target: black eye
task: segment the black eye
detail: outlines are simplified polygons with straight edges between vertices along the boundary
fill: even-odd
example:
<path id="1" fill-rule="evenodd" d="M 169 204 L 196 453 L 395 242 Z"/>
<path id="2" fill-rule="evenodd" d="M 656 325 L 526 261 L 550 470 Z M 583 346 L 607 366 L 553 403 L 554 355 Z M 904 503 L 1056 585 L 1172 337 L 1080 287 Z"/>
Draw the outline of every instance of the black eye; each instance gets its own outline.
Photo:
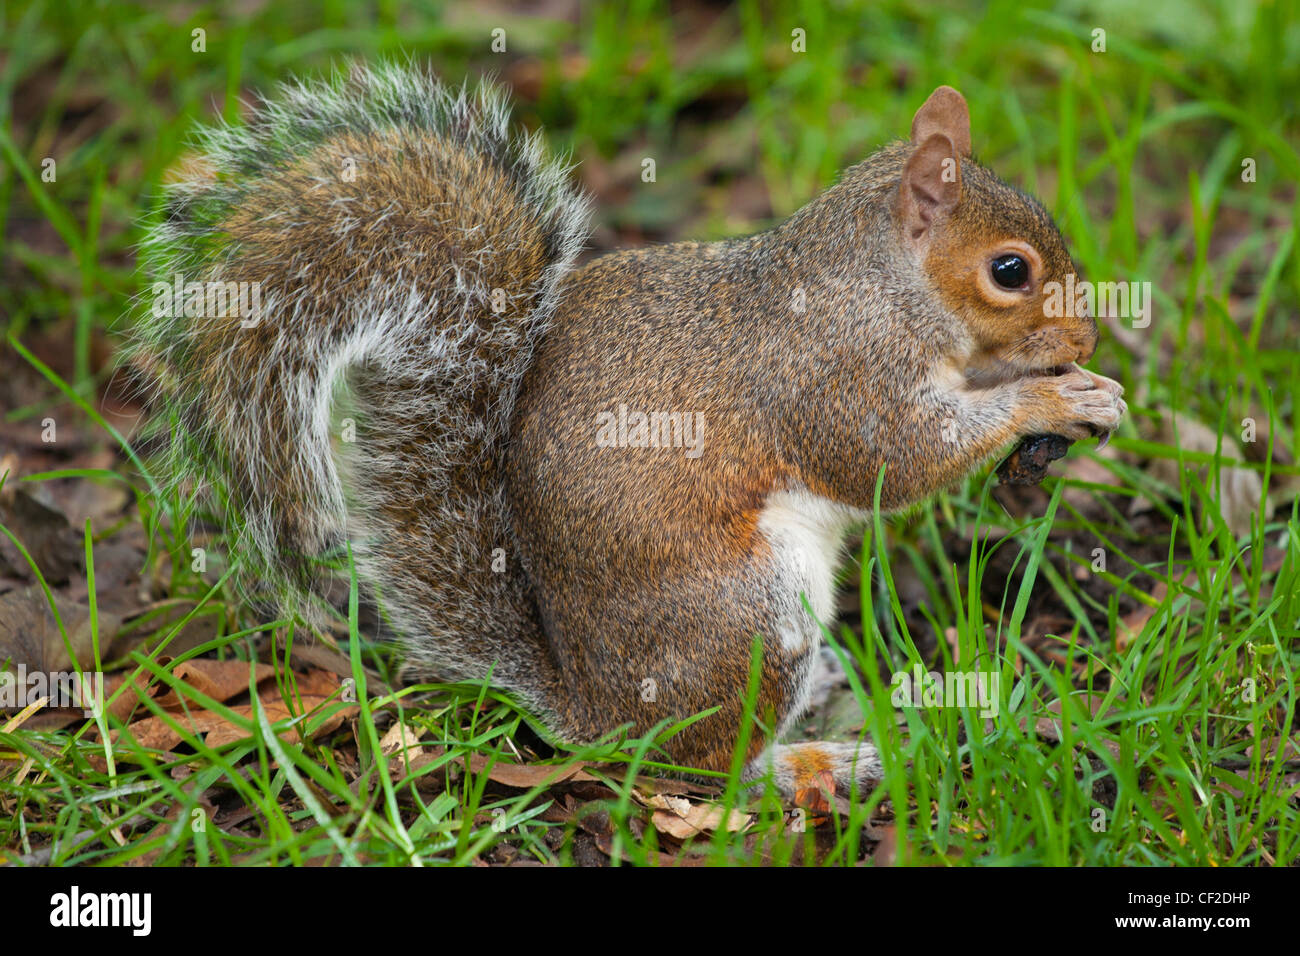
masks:
<path id="1" fill-rule="evenodd" d="M 991 274 L 994 281 L 1000 286 L 1007 289 L 1017 289 L 1022 287 L 1028 282 L 1030 271 L 1029 265 L 1022 256 L 1014 254 L 1007 254 L 994 259 L 991 265 Z"/>

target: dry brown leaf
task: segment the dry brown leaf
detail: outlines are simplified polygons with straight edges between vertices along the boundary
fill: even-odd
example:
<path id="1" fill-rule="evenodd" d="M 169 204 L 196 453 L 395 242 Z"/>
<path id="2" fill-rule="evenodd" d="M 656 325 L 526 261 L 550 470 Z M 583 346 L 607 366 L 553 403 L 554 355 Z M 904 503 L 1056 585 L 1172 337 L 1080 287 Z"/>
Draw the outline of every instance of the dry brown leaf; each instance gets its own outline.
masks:
<path id="1" fill-rule="evenodd" d="M 94 669 L 93 638 L 89 608 L 73 601 L 58 592 L 54 594 L 55 603 L 68 638 L 66 646 L 43 590 L 37 584 L 0 595 L 0 667 L 8 661 L 15 667 L 21 664 L 30 672 L 40 671 L 46 673 L 72 671 L 72 664 L 68 649 L 69 644 L 82 669 Z M 100 645 L 105 650 L 121 625 L 122 620 L 101 610 L 97 616 Z"/>
<path id="2" fill-rule="evenodd" d="M 660 832 L 681 840 L 713 832 L 724 827 L 731 832 L 743 831 L 751 823 L 751 816 L 736 810 L 726 811 L 718 804 L 694 804 L 684 799 L 667 795 L 654 795 L 649 804 L 661 806 L 652 813 L 651 824 Z"/>
<path id="3" fill-rule="evenodd" d="M 395 756 L 399 762 L 404 759 L 413 760 L 420 756 L 424 750 L 419 746 L 420 734 L 408 725 L 398 721 L 386 732 L 380 742 L 380 752 L 387 756 Z"/>
<path id="4" fill-rule="evenodd" d="M 11 475 L 0 495 L 0 520 L 24 546 L 46 581 L 51 586 L 60 585 L 81 574 L 84 566 L 84 544 L 82 530 L 71 527 L 66 516 L 38 499 L 25 487 L 15 485 Z M 35 579 L 31 568 L 23 554 L 6 536 L 0 536 L 0 574 L 27 580 Z"/>
<path id="5" fill-rule="evenodd" d="M 259 687 L 259 701 L 268 721 L 272 724 L 308 713 L 337 700 L 338 678 L 329 672 L 315 671 L 296 676 L 298 692 L 292 699 L 293 710 L 282 698 L 278 685 L 268 680 L 275 673 L 271 665 L 253 664 Z M 200 659 L 176 665 L 172 672 L 186 683 L 219 701 L 225 702 L 247 691 L 250 663 L 242 661 L 223 662 Z M 176 693 L 170 690 L 156 700 L 175 722 L 196 735 L 206 735 L 206 745 L 220 747 L 249 737 L 251 733 L 191 701 L 184 706 Z M 177 745 L 183 737 L 161 717 L 152 715 L 129 725 L 131 736 L 143 747 L 165 751 Z M 348 707 L 331 714 L 323 723 L 311 729 L 314 738 L 331 732 L 356 713 L 358 708 Z M 251 722 L 256 720 L 252 704 L 226 704 L 232 713 Z M 301 740 L 305 721 L 299 721 L 288 731 Z"/>
<path id="6" fill-rule="evenodd" d="M 653 794 L 645 801 L 645 805 L 655 809 L 666 810 L 683 817 L 690 812 L 692 806 L 691 801 L 683 797 L 669 794 Z"/>
<path id="7" fill-rule="evenodd" d="M 174 665 L 170 670 L 173 676 L 195 690 L 217 701 L 224 702 L 249 690 L 250 667 L 254 668 L 255 678 L 258 685 L 275 675 L 275 670 L 271 665 L 237 660 L 220 661 L 203 658 L 197 658 Z M 181 699 L 175 691 L 169 689 L 157 698 L 158 704 L 166 710 L 181 708 Z"/>
<path id="8" fill-rule="evenodd" d="M 205 743 L 214 748 L 249 738 L 251 734 L 212 711 L 195 708 L 188 714 L 171 712 L 170 716 L 183 727 L 187 727 L 196 735 L 206 735 Z M 152 716 L 129 726 L 131 734 L 143 747 L 165 751 L 173 748 L 182 740 L 182 736 L 165 723 L 160 717 Z M 280 698 L 272 700 L 262 699 L 261 703 L 267 719 L 272 724 L 295 716 Z M 356 713 L 356 708 L 350 707 L 335 713 L 312 733 L 314 738 L 331 732 Z M 329 698 L 304 696 L 301 700 L 304 714 L 330 702 Z M 249 721 L 256 721 L 252 705 L 244 704 L 229 706 L 232 713 Z M 294 734 L 300 741 L 303 723 L 299 722 L 284 734 Z"/>
<path id="9" fill-rule="evenodd" d="M 552 785 L 563 782 L 600 782 L 597 778 L 582 770 L 588 764 L 580 761 L 564 765 L 525 764 L 497 761 L 487 772 L 489 779 L 505 786 L 520 789 L 530 789 L 534 787 Z M 483 773 L 492 757 L 483 754 L 474 754 L 469 758 L 472 772 Z"/>

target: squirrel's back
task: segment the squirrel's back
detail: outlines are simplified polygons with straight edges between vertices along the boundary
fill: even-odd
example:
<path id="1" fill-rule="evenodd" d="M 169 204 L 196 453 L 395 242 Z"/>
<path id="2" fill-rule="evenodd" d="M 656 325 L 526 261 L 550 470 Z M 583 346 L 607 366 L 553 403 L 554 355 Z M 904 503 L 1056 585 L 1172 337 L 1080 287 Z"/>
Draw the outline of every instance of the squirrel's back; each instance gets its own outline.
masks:
<path id="1" fill-rule="evenodd" d="M 505 95 L 491 84 L 453 90 L 413 68 L 393 64 L 353 69 L 329 83 L 286 85 L 260 101 L 246 125 L 213 127 L 199 134 L 197 153 L 167 188 L 160 221 L 147 231 L 142 257 L 153 283 L 132 356 L 163 395 L 173 423 L 168 472 L 174 480 L 199 479 L 213 488 L 239 541 L 245 575 L 277 587 L 284 607 L 306 610 L 301 598 L 320 582 L 316 561 L 352 538 L 363 574 L 383 593 L 415 666 L 434 664 L 447 676 L 482 676 L 473 634 L 518 632 L 532 611 L 515 568 L 499 473 L 500 452 L 521 375 L 555 308 L 558 285 L 585 242 L 589 203 L 566 182 L 566 168 L 545 155 L 538 137 L 511 130 Z"/>

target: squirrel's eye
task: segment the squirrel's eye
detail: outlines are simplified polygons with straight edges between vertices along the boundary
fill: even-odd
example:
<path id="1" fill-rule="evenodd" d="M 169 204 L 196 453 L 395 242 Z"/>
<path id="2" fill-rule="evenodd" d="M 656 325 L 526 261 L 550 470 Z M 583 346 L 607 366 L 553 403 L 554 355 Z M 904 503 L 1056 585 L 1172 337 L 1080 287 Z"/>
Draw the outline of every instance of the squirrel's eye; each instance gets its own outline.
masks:
<path id="1" fill-rule="evenodd" d="M 1023 257 L 1013 254 L 1008 254 L 995 258 L 991 264 L 991 276 L 998 285 L 1007 289 L 1017 289 L 1022 287 L 1028 282 L 1030 271 L 1029 265 Z"/>

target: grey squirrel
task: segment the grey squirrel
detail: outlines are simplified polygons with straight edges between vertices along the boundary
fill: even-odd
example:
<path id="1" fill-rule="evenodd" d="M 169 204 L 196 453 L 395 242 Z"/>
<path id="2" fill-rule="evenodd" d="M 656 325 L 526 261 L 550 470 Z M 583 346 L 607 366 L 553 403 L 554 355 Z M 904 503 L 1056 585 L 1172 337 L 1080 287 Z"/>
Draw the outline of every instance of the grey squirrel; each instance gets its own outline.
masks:
<path id="1" fill-rule="evenodd" d="M 1076 271 L 1061 235 L 1043 207 L 971 159 L 968 107 L 957 91 L 939 86 L 914 116 L 910 140 L 886 145 L 777 227 L 752 237 L 714 243 L 682 242 L 604 255 L 578 268 L 591 206 L 537 136 L 511 130 L 506 95 L 490 83 L 453 90 L 413 67 L 379 64 L 315 83 L 282 85 L 242 125 L 209 127 L 173 183 L 143 249 L 156 288 L 257 288 L 256 309 L 206 308 L 191 295 L 143 312 L 132 359 L 148 371 L 171 415 L 170 475 L 205 482 L 237 520 L 245 569 L 280 588 L 287 610 L 311 614 L 321 558 L 350 540 L 360 573 L 393 623 L 413 675 L 492 682 L 512 693 L 560 738 L 588 742 L 630 723 L 634 734 L 717 707 L 666 743 L 667 757 L 684 766 L 726 771 L 740 734 L 753 640 L 763 640 L 757 716 L 784 733 L 805 708 L 822 623 L 833 620 L 833 578 L 848 530 L 866 517 L 883 467 L 882 508 L 895 511 L 948 486 L 1023 437 L 1048 433 L 1075 440 L 1115 429 L 1125 409 L 1119 384 L 1078 367 L 1094 353 L 1098 330 L 1089 316 L 1044 317 L 1043 283 Z M 764 743 L 753 733 L 745 778 L 769 773 L 785 793 L 828 778 L 844 793 L 881 776 L 871 744 Z M 339 441 L 341 419 L 356 435 Z"/>

